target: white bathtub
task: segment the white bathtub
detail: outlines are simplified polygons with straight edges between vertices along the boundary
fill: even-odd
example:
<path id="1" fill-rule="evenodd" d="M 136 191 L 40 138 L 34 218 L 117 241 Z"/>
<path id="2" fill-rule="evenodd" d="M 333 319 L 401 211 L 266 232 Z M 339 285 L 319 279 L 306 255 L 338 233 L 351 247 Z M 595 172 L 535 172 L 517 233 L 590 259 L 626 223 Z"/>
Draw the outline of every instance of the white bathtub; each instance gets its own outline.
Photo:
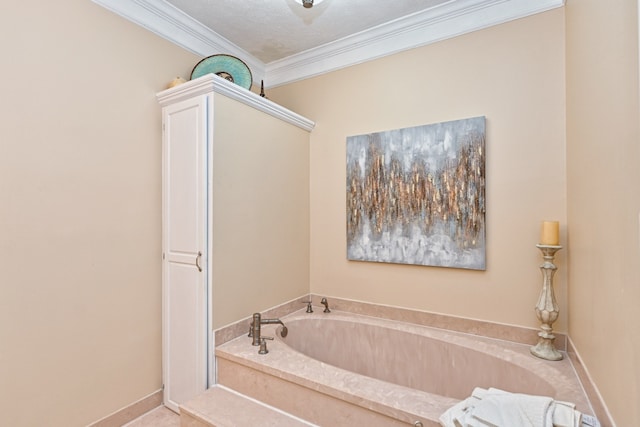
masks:
<path id="1" fill-rule="evenodd" d="M 408 426 L 420 422 L 425 426 L 438 426 L 438 417 L 448 408 L 471 394 L 474 387 L 494 387 L 513 392 L 550 396 L 556 399 L 575 403 L 580 411 L 591 414 L 589 403 L 569 361 L 549 362 L 530 356 L 529 346 L 406 323 L 336 311 L 326 314 L 319 309 L 312 313 L 298 312 L 282 318 L 289 331 L 287 338 L 278 338 L 275 325 L 263 327 L 262 336 L 276 336 L 275 341 L 268 341 L 269 353 L 261 356 L 248 338 L 241 337 L 219 346 L 216 351 L 218 359 L 218 381 L 231 388 L 322 426 Z"/>

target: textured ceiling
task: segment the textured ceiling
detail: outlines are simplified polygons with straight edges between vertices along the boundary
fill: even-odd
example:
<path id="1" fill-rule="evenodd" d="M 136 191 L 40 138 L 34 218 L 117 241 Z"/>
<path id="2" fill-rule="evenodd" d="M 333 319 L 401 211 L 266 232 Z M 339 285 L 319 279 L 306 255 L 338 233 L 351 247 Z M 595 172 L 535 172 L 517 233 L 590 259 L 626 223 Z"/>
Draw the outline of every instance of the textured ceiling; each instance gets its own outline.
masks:
<path id="1" fill-rule="evenodd" d="M 166 0 L 171 4 L 263 62 L 268 63 L 329 43 L 342 38 L 441 4 L 455 2 L 461 0 L 326 0 L 310 9 L 305 8 L 293 0 Z"/>
<path id="2" fill-rule="evenodd" d="M 222 53 L 238 57 L 244 61 L 251 71 L 254 84 L 264 83 L 267 88 L 290 83 L 464 34 L 563 6 L 566 0 L 325 0 L 311 8 L 305 8 L 296 0 L 91 0 L 201 57 Z"/>

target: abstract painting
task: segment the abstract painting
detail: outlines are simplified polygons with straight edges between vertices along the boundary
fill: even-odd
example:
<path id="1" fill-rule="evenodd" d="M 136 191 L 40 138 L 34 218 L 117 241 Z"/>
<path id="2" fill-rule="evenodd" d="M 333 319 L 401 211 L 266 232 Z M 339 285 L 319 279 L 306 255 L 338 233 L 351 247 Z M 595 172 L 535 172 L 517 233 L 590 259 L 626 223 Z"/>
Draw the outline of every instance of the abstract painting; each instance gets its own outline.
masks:
<path id="1" fill-rule="evenodd" d="M 347 258 L 352 260 L 485 270 L 486 261 L 485 244 L 485 116 L 347 137 L 347 176 L 346 180 L 347 202 Z"/>

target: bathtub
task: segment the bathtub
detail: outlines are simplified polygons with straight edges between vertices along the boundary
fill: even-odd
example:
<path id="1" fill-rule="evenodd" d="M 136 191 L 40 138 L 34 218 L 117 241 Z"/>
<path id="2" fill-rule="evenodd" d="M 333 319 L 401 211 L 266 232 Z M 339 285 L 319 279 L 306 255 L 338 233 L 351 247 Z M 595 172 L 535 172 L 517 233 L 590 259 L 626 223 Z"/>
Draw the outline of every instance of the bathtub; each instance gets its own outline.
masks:
<path id="1" fill-rule="evenodd" d="M 579 411 L 592 414 L 587 398 L 569 360 L 550 362 L 532 357 L 526 345 L 407 323 L 337 311 L 324 314 L 320 308 L 313 313 L 297 312 L 281 318 L 288 329 L 288 335 L 282 339 L 277 332 L 282 326 L 265 325 L 261 335 L 275 337 L 274 341 L 268 341 L 269 354 L 259 355 L 250 338 L 239 337 L 216 348 L 219 383 L 297 416 L 322 426 L 362 425 L 387 427 L 412 425 L 439 426 L 438 418 L 447 409 L 470 395 L 475 387 L 493 387 L 513 392 L 550 396 L 558 400 L 573 402 Z"/>

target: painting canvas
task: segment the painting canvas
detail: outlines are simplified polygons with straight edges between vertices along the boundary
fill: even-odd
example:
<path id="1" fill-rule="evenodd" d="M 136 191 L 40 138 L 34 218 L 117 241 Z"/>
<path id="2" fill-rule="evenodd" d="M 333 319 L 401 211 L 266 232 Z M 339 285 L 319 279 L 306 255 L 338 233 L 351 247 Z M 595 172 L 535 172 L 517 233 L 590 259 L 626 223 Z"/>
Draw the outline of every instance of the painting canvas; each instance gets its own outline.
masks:
<path id="1" fill-rule="evenodd" d="M 347 137 L 347 256 L 349 260 L 381 262 L 484 270 L 486 263 L 485 240 L 485 117 L 464 119 L 382 132 Z"/>

